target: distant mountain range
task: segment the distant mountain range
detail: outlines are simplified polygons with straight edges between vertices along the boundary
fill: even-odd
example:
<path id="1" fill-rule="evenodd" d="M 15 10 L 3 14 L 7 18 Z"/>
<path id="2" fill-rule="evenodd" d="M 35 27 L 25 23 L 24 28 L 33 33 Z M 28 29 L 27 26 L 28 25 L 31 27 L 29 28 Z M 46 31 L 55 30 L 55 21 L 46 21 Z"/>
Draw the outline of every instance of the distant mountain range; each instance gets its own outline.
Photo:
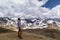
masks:
<path id="1" fill-rule="evenodd" d="M 32 23 L 32 25 L 35 25 L 34 27 L 32 27 L 33 30 L 34 28 L 46 28 L 48 26 L 48 24 L 51 24 L 52 25 L 52 24 L 55 25 L 56 27 L 60 27 L 60 18 L 47 18 L 47 19 L 41 19 L 41 18 L 31 18 L 29 19 L 27 18 L 27 19 L 22 19 L 27 22 L 25 24 L 27 23 L 27 24 Z M 14 20 L 8 17 L 0 17 L 0 24 L 3 24 L 4 25 L 3 23 L 7 24 L 7 25 L 11 25 L 12 22 L 12 25 L 14 25 L 13 23 L 16 23 L 17 20 Z M 31 28 L 30 26 L 26 28 Z M 26 24 L 25 26 L 27 26 Z M 40 20 L 38 21 L 38 20 Z M 39 23 L 41 23 L 39 24 Z M 22 20 L 21 20 L 22 21 Z M 36 23 L 36 24 L 35 24 Z M 15 24 L 16 25 L 16 24 Z M 23 24 L 22 24 L 23 25 Z M 38 25 L 38 26 L 37 25 Z"/>
<path id="2" fill-rule="evenodd" d="M 7 17 L 0 17 L 0 21 L 1 21 L 5 22 L 6 20 L 6 22 L 11 21 L 15 22 L 16 21 L 11 18 Z M 25 18 L 20 20 L 34 20 L 34 19 L 38 20 L 42 21 L 41 20 L 45 21 L 43 19 L 39 18 Z M 60 18 L 47 18 L 45 19 L 46 21 L 51 20 L 60 22 Z"/>
<path id="3" fill-rule="evenodd" d="M 15 21 L 8 17 L 0 17 L 0 23 L 6 23 L 10 21 L 15 22 Z"/>

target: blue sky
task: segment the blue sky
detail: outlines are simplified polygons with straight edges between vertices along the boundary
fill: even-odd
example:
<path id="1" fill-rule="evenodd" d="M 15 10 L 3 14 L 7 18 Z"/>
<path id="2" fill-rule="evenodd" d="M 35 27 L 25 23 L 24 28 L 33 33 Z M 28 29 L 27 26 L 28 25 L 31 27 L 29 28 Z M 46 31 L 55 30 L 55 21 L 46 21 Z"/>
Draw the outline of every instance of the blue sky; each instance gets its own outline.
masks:
<path id="1" fill-rule="evenodd" d="M 51 9 L 56 6 L 60 4 L 60 0 L 48 0 L 48 2 L 44 5 L 42 7 L 50 8 Z"/>

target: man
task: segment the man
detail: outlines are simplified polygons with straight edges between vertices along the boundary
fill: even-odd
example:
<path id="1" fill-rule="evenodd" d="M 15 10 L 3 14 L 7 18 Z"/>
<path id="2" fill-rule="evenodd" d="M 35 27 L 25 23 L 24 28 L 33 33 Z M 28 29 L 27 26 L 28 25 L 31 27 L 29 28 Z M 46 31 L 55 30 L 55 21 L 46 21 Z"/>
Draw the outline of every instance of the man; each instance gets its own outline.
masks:
<path id="1" fill-rule="evenodd" d="M 22 39 L 22 35 L 21 24 L 21 20 L 22 19 L 18 18 L 17 27 L 18 25 L 18 36 L 21 40 Z"/>

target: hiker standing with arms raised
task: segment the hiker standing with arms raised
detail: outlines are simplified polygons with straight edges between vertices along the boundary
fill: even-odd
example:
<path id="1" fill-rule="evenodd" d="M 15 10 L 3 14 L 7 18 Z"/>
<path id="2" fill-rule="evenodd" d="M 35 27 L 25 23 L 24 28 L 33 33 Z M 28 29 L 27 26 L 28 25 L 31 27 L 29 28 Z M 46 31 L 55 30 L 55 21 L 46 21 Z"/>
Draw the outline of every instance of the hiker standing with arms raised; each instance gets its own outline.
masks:
<path id="1" fill-rule="evenodd" d="M 19 17 L 17 22 L 18 30 L 18 36 L 21 40 L 22 38 L 22 31 L 21 26 L 22 28 L 21 23 L 21 19 Z"/>

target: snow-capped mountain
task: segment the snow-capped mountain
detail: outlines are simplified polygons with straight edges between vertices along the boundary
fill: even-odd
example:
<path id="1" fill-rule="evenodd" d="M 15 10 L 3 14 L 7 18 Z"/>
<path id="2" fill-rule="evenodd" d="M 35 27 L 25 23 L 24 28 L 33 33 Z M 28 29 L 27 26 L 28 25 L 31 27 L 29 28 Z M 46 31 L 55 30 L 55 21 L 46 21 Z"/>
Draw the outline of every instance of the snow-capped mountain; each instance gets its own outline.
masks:
<path id="1" fill-rule="evenodd" d="M 8 17 L 0 17 L 0 24 L 4 24 L 3 23 L 7 24 L 9 22 L 14 22 L 16 21 Z"/>

